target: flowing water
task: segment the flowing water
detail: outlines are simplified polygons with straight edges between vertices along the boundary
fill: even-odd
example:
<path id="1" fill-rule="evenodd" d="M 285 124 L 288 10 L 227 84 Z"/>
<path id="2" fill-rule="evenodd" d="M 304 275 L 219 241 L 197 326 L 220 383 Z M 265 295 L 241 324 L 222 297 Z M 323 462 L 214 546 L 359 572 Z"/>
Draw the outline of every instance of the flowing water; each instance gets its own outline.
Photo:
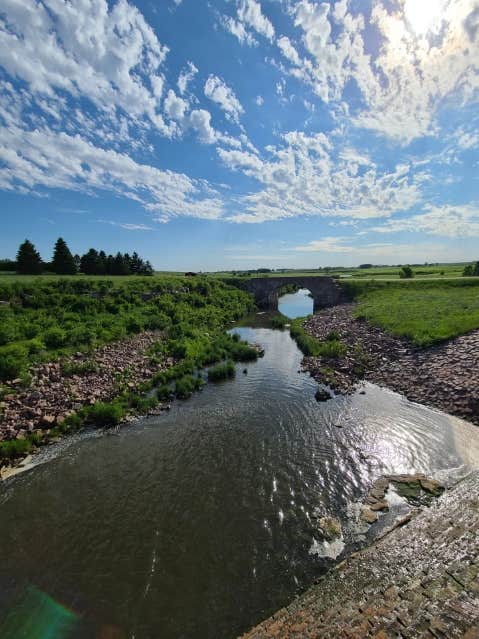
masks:
<path id="1" fill-rule="evenodd" d="M 235 380 L 209 386 L 185 402 L 175 402 L 170 412 L 124 427 L 117 435 L 89 436 L 48 449 L 48 461 L 0 485 L 0 607 L 6 639 L 35 636 L 18 632 L 39 619 L 55 632 L 37 636 L 115 639 L 230 639 L 293 599 L 332 563 L 315 552 L 316 515 L 329 514 L 340 518 L 345 530 L 346 549 L 354 547 L 356 537 L 347 530 L 352 505 L 364 496 L 371 482 L 381 474 L 420 471 L 445 479 L 465 474 L 467 465 L 455 431 L 460 430 L 468 442 L 475 434 L 474 427 L 446 415 L 409 402 L 394 393 L 367 384 L 363 392 L 317 404 L 314 396 L 318 384 L 299 370 L 302 356 L 287 332 L 249 326 L 234 329 L 244 338 L 264 345 L 266 355 L 255 364 L 238 365 Z"/>

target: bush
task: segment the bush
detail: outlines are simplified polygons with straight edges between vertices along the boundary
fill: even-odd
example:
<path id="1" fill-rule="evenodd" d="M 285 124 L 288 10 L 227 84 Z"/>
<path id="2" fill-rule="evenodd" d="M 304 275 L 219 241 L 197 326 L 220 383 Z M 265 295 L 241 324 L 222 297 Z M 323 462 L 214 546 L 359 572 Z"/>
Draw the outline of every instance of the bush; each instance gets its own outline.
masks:
<path id="1" fill-rule="evenodd" d="M 407 266 L 403 266 L 399 272 L 399 277 L 402 279 L 410 279 L 414 277 L 414 273 L 412 269 L 408 264 Z"/>
<path id="2" fill-rule="evenodd" d="M 3 348 L 0 354 L 0 381 L 7 381 L 19 377 L 27 365 L 27 352 L 24 347 L 16 344 L 12 344 Z"/>
<path id="3" fill-rule="evenodd" d="M 43 339 L 47 348 L 52 349 L 60 348 L 64 343 L 66 339 L 66 333 L 61 328 L 53 327 L 44 333 Z"/>
<path id="4" fill-rule="evenodd" d="M 277 314 L 279 315 L 274 315 L 271 319 L 271 327 L 275 329 L 282 329 L 291 320 L 285 316 L 281 314 Z"/>
<path id="5" fill-rule="evenodd" d="M 235 367 L 233 361 L 229 361 L 222 363 L 218 364 L 212 367 L 208 371 L 208 380 L 214 382 L 215 382 L 235 377 Z"/>
<path id="6" fill-rule="evenodd" d="M 167 401 L 173 397 L 173 392 L 170 386 L 165 384 L 162 384 L 157 390 L 157 396 L 159 401 Z"/>
<path id="7" fill-rule="evenodd" d="M 176 381 L 175 389 L 175 393 L 178 398 L 183 399 L 190 397 L 193 392 L 200 389 L 203 385 L 203 381 L 200 377 L 196 377 L 196 378 L 192 375 L 185 375 Z"/>
<path id="8" fill-rule="evenodd" d="M 116 402 L 108 403 L 99 402 L 88 408 L 88 420 L 100 427 L 105 427 L 117 425 L 121 420 L 124 414 L 124 409 Z"/>
<path id="9" fill-rule="evenodd" d="M 93 373 L 97 372 L 98 368 L 96 364 L 92 361 L 89 360 L 84 362 L 79 363 L 71 362 L 66 362 L 62 364 L 62 374 L 67 377 L 75 375 L 85 375 L 89 373 Z"/>

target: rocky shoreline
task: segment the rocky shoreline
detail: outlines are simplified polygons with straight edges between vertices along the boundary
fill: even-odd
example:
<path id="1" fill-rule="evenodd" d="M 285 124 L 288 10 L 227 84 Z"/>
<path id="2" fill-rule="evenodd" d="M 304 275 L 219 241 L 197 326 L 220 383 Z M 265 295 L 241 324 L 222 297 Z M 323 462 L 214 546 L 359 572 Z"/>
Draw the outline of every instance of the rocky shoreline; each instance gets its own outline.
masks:
<path id="1" fill-rule="evenodd" d="M 79 352 L 60 361 L 41 364 L 30 368 L 31 382 L 27 388 L 23 387 L 21 379 L 13 380 L 7 385 L 11 390 L 5 394 L 0 402 L 0 441 L 25 438 L 30 435 L 36 435 L 41 443 L 48 443 L 52 430 L 63 422 L 65 418 L 86 406 L 102 401 L 110 401 L 123 390 L 135 391 L 156 373 L 167 369 L 176 362 L 173 358 L 155 358 L 154 364 L 148 352 L 163 336 L 160 331 L 145 331 L 140 334 L 115 342 L 110 343 L 89 353 Z"/>
<path id="2" fill-rule="evenodd" d="M 394 337 L 354 315 L 355 304 L 343 304 L 322 311 L 305 322 L 304 327 L 308 334 L 324 341 L 333 331 L 346 346 L 346 355 L 333 359 L 305 357 L 302 366 L 319 382 L 327 385 L 337 393 L 346 394 L 352 392 L 363 379 L 403 394 L 409 400 L 434 407 L 479 425 L 479 331 L 474 331 L 439 345 L 423 349 L 416 347 L 406 340 Z"/>
<path id="3" fill-rule="evenodd" d="M 340 638 L 361 639 L 423 638 L 438 639 L 444 638 L 473 639 L 479 637 L 479 503 L 477 496 L 479 489 L 479 473 L 475 472 L 443 495 L 430 506 L 419 510 L 407 524 L 395 528 L 372 545 L 348 557 L 325 575 L 299 598 L 244 635 L 242 639 L 336 639 Z"/>

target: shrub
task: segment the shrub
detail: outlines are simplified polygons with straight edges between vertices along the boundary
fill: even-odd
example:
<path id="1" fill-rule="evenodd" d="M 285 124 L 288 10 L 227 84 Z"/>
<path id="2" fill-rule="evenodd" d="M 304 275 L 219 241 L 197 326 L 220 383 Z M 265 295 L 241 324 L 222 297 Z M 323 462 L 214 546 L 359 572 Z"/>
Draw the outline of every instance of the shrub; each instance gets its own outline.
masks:
<path id="1" fill-rule="evenodd" d="M 173 392 L 170 386 L 165 384 L 162 384 L 157 390 L 157 396 L 159 401 L 166 401 L 172 398 L 173 396 Z"/>
<path id="2" fill-rule="evenodd" d="M 212 367 L 208 370 L 208 380 L 214 382 L 215 382 L 235 377 L 235 367 L 233 361 L 228 361 L 216 365 Z"/>
<path id="3" fill-rule="evenodd" d="M 192 375 L 185 375 L 176 381 L 175 389 L 175 393 L 177 397 L 181 399 L 185 399 L 189 397 L 194 391 L 198 389 L 198 383 L 196 378 Z"/>
<path id="4" fill-rule="evenodd" d="M 408 264 L 407 266 L 403 266 L 399 272 L 399 277 L 402 279 L 410 279 L 414 277 L 414 273 L 412 269 Z"/>
<path id="5" fill-rule="evenodd" d="M 335 341 L 340 340 L 340 335 L 338 331 L 336 330 L 331 330 L 326 337 L 326 340 L 329 341 Z"/>
<path id="6" fill-rule="evenodd" d="M 17 344 L 13 344 L 3 348 L 0 354 L 0 380 L 4 381 L 13 379 L 19 377 L 27 364 L 27 352 L 25 348 Z"/>
<path id="7" fill-rule="evenodd" d="M 97 372 L 98 368 L 96 364 L 92 361 L 88 360 L 80 363 L 72 362 L 66 362 L 62 364 L 62 375 L 69 377 L 73 375 L 85 375 L 85 374 Z"/>
<path id="8" fill-rule="evenodd" d="M 46 346 L 51 349 L 60 348 L 64 343 L 66 339 L 66 333 L 61 328 L 53 327 L 45 332 L 43 338 Z"/>
<path id="9" fill-rule="evenodd" d="M 271 324 L 272 328 L 277 329 L 282 329 L 291 320 L 285 316 L 281 314 L 277 314 L 279 315 L 274 315 L 271 319 Z"/>
<path id="10" fill-rule="evenodd" d="M 45 349 L 45 345 L 43 341 L 39 339 L 31 339 L 27 344 L 28 352 L 30 355 L 33 354 L 37 354 L 44 350 Z"/>
<path id="11" fill-rule="evenodd" d="M 117 425 L 121 420 L 124 414 L 124 411 L 120 404 L 115 402 L 109 403 L 98 402 L 88 409 L 88 420 L 100 427 L 105 427 Z"/>

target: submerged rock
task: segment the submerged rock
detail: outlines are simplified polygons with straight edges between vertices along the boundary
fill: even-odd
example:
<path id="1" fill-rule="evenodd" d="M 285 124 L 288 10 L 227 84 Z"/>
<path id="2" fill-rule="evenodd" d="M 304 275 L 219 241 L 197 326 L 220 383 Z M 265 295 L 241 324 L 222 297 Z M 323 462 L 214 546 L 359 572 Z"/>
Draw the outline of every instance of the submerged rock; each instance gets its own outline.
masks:
<path id="1" fill-rule="evenodd" d="M 327 401 L 332 398 L 332 394 L 328 391 L 325 389 L 320 388 L 316 391 L 315 398 L 318 402 L 323 402 Z"/>

